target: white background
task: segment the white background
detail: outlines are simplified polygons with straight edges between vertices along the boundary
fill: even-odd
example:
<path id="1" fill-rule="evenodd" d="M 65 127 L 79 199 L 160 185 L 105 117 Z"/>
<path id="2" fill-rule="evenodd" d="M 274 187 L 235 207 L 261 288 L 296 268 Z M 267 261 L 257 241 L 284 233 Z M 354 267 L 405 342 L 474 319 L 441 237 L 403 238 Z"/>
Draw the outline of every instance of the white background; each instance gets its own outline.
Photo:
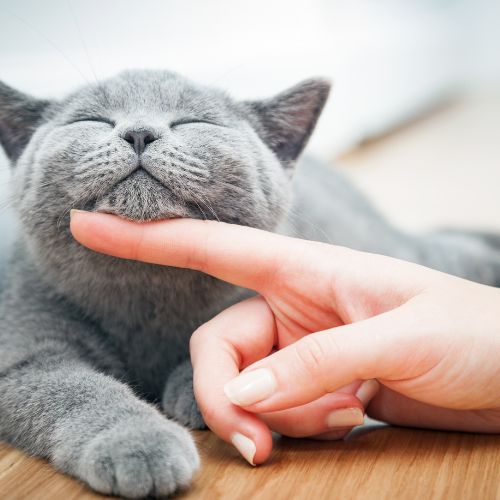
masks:
<path id="1" fill-rule="evenodd" d="M 310 76 L 323 74 L 334 81 L 334 92 L 310 147 L 322 156 L 330 157 L 424 109 L 446 94 L 468 83 L 500 76 L 500 0 L 251 0 L 46 0 L 0 0 L 0 79 L 33 94 L 57 97 L 77 86 L 111 75 L 125 68 L 168 68 L 203 82 L 223 87 L 239 98 L 267 96 Z"/>

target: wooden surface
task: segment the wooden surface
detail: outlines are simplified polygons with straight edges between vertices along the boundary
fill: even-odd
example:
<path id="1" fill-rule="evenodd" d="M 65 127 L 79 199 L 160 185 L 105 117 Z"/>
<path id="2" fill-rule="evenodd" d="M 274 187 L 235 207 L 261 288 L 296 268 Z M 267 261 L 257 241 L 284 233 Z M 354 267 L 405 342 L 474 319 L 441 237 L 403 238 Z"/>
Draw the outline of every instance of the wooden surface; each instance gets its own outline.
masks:
<path id="1" fill-rule="evenodd" d="M 328 499 L 482 499 L 500 499 L 500 436 L 477 435 L 402 429 L 382 426 L 372 426 L 356 430 L 345 442 L 322 442 L 282 439 L 277 441 L 270 462 L 255 469 L 245 463 L 231 447 L 222 442 L 209 431 L 195 433 L 202 456 L 203 465 L 190 490 L 176 496 L 182 500 L 201 499 Z M 5 445 L 0 445 L 0 498 L 12 500 L 24 499 L 49 500 L 98 499 L 107 498 L 93 493 L 80 483 L 55 471 L 44 461 L 27 457 L 20 452 Z"/>

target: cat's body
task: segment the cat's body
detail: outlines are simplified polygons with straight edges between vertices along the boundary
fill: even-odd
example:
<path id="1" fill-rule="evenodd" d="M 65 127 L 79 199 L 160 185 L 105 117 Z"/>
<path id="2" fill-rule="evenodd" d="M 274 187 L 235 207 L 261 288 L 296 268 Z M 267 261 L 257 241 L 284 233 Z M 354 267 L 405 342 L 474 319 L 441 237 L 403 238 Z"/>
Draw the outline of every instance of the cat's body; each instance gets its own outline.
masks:
<path id="1" fill-rule="evenodd" d="M 490 284 L 500 283 L 500 255 L 481 238 L 463 237 L 459 245 L 438 236 L 422 238 L 404 235 L 387 224 L 343 178 L 310 160 L 304 162 L 295 179 L 294 205 L 289 211 L 291 169 L 310 134 L 328 93 L 328 86 L 319 80 L 306 83 L 272 100 L 253 103 L 235 103 L 221 93 L 200 87 L 167 72 L 130 72 L 93 90 L 86 89 L 58 105 L 33 100 L 0 86 L 0 140 L 12 160 L 22 232 L 14 250 L 0 306 L 0 438 L 49 460 L 62 470 L 80 478 L 99 491 L 131 497 L 167 494 L 189 482 L 200 461 L 188 431 L 162 415 L 162 411 L 191 428 L 204 425 L 193 398 L 188 352 L 188 338 L 200 324 L 249 293 L 196 272 L 125 261 L 94 253 L 78 245 L 69 234 L 69 207 L 111 212 L 140 221 L 176 216 L 215 218 L 401 257 Z"/>
<path id="2" fill-rule="evenodd" d="M 294 178 L 292 207 L 282 232 L 290 235 L 334 244 L 374 253 L 384 254 L 424 265 L 445 272 L 492 286 L 500 286 L 500 235 L 449 230 L 444 230 L 418 234 L 407 233 L 389 223 L 363 194 L 342 173 L 306 156 L 300 163 Z"/>

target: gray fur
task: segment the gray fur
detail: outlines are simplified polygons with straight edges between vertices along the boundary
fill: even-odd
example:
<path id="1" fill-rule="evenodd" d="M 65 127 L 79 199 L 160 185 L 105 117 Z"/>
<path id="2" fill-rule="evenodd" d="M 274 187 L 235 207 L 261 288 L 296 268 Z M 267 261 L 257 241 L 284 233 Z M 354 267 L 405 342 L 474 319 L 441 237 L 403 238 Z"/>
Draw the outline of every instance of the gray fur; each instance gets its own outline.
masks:
<path id="1" fill-rule="evenodd" d="M 268 101 L 238 103 L 217 90 L 197 85 L 173 73 L 146 71 L 126 72 L 97 86 L 83 88 L 62 101 L 49 103 L 24 96 L 2 84 L 0 88 L 0 140 L 12 161 L 16 208 L 21 224 L 0 306 L 0 438 L 33 454 L 48 458 L 57 468 L 80 479 L 98 491 L 128 497 L 163 496 L 187 485 L 200 464 L 191 436 L 179 423 L 195 429 L 204 425 L 193 397 L 191 368 L 188 360 L 188 339 L 197 326 L 249 293 L 200 273 L 121 260 L 91 252 L 74 241 L 69 232 L 69 209 L 74 208 L 111 212 L 138 222 L 173 217 L 209 218 L 317 239 L 409 259 L 489 284 L 499 283 L 500 256 L 480 238 L 470 237 L 458 244 L 436 236 L 418 237 L 406 235 L 389 226 L 343 178 L 313 161 L 306 161 L 295 177 L 295 199 L 291 208 L 293 168 L 310 135 L 328 94 L 328 83 L 312 79 Z M 138 130 L 153 138 L 139 157 L 125 135 Z"/>
<path id="2" fill-rule="evenodd" d="M 0 81 L 0 101 L 2 105 L 0 108 L 0 142 L 8 156 L 15 161 L 19 157 L 37 126 L 43 119 L 44 112 L 49 105 L 49 101 L 32 99 L 28 96 L 9 87 Z"/>
<path id="3" fill-rule="evenodd" d="M 23 96 L 4 85 L 0 98 L 0 139 L 12 161 L 16 208 L 22 227 L 13 256 L 0 308 L 0 438 L 51 461 L 56 467 L 82 480 L 100 492 L 130 497 L 168 494 L 189 483 L 200 462 L 189 432 L 160 413 L 162 409 L 177 421 L 197 428 L 204 425 L 194 402 L 188 354 L 188 338 L 197 326 L 243 296 L 243 291 L 200 273 L 125 261 L 93 253 L 77 244 L 69 234 L 69 208 L 106 211 L 139 221 L 181 216 L 223 220 L 273 230 L 286 214 L 290 196 L 290 153 L 283 165 L 259 136 L 271 133 L 262 116 L 266 108 L 255 103 L 237 103 L 218 90 L 202 87 L 169 72 L 127 72 L 98 86 L 84 88 L 60 102 L 47 103 Z M 319 114 L 327 90 L 323 81 L 294 88 L 292 101 L 289 94 L 271 103 L 279 112 L 273 147 L 300 153 Z M 150 142 L 139 157 L 125 138 L 130 131 L 146 131 L 157 140 Z M 22 100 L 28 111 L 24 130 L 14 118 Z M 298 102 L 308 111 L 308 120 L 293 113 Z M 285 131 L 292 130 L 287 144 Z"/>

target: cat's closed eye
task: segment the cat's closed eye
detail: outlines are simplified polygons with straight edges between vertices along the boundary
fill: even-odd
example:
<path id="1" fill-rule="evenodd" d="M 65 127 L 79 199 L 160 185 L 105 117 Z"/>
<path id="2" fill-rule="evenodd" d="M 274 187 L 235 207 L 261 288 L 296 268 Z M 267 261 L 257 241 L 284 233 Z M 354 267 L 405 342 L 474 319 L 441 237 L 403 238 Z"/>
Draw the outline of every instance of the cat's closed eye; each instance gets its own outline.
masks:
<path id="1" fill-rule="evenodd" d="M 115 127 L 116 123 L 113 121 L 107 118 L 103 117 L 95 117 L 90 116 L 86 117 L 80 117 L 67 122 L 66 124 L 68 125 L 78 123 L 92 122 L 106 124 Z"/>
<path id="2" fill-rule="evenodd" d="M 173 122 L 170 125 L 171 128 L 174 128 L 186 125 L 201 125 L 222 126 L 224 125 L 222 125 L 213 121 L 206 120 L 202 119 L 192 118 L 183 118 L 185 119 L 180 119 Z"/>

